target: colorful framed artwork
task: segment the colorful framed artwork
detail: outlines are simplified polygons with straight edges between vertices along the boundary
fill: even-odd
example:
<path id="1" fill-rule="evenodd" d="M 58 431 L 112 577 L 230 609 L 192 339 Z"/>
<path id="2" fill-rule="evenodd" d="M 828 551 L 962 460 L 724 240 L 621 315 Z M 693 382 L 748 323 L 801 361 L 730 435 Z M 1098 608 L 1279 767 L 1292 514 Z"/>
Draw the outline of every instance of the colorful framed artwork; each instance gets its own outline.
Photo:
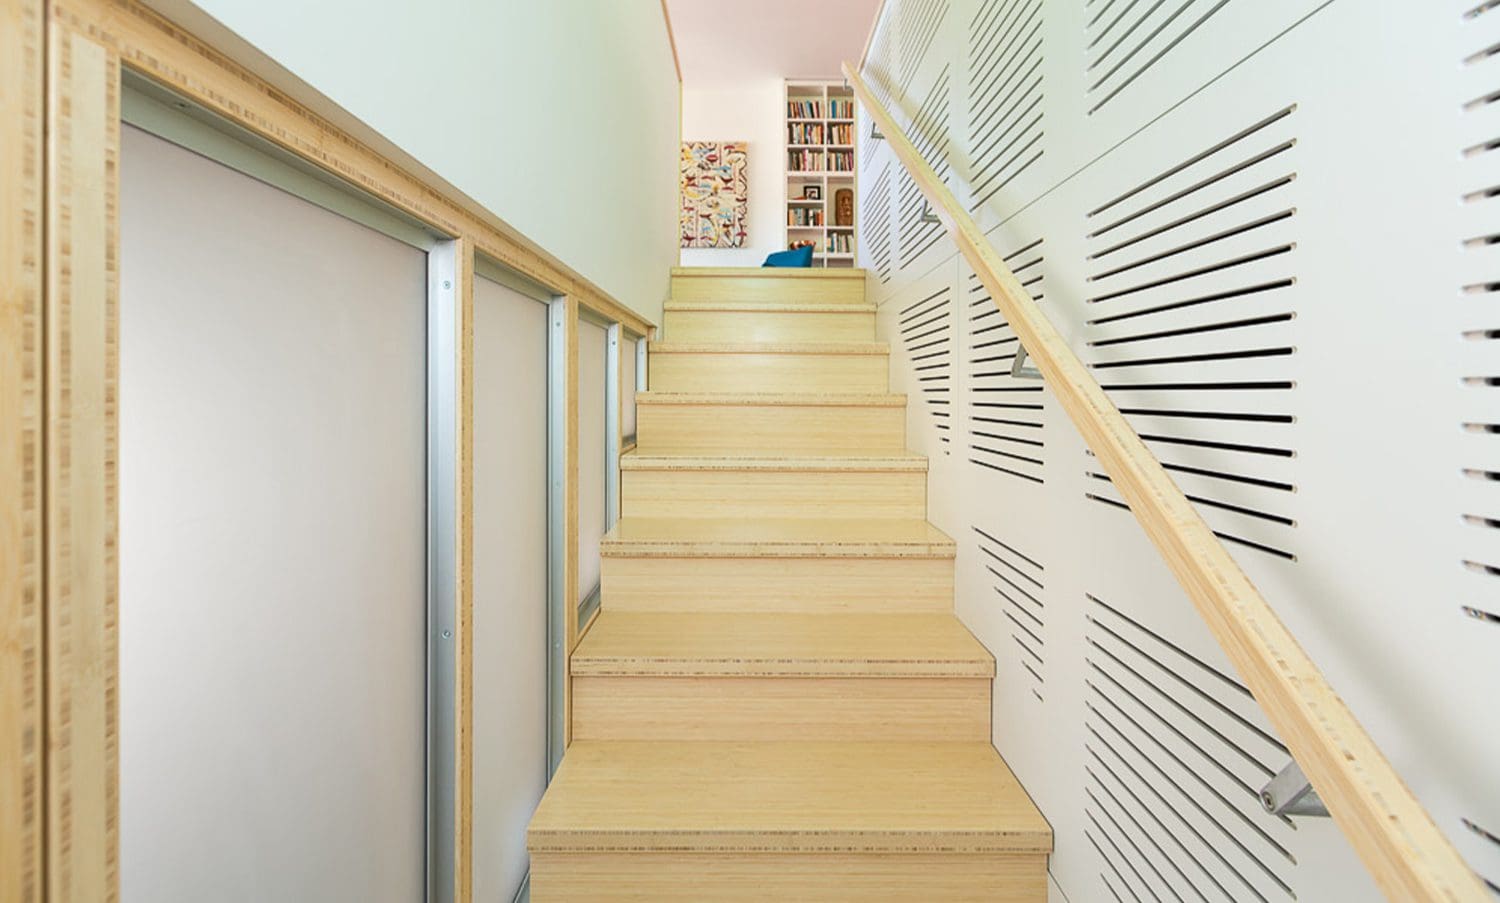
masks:
<path id="1" fill-rule="evenodd" d="M 744 246 L 747 236 L 747 151 L 745 142 L 694 141 L 682 143 L 680 169 L 681 186 L 679 215 L 681 248 L 736 248 Z"/>

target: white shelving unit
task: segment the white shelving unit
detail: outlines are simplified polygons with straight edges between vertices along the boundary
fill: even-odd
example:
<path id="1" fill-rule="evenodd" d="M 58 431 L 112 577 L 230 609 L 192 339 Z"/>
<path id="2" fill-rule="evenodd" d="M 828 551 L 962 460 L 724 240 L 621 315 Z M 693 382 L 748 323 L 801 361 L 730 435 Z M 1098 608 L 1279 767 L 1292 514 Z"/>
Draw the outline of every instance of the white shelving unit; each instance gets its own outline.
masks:
<path id="1" fill-rule="evenodd" d="M 788 247 L 811 241 L 814 248 L 813 267 L 853 267 L 857 237 L 853 198 L 857 198 L 853 91 L 840 80 L 786 80 L 785 85 L 785 211 Z M 848 190 L 850 201 L 847 222 L 838 222 L 837 199 L 839 190 Z"/>

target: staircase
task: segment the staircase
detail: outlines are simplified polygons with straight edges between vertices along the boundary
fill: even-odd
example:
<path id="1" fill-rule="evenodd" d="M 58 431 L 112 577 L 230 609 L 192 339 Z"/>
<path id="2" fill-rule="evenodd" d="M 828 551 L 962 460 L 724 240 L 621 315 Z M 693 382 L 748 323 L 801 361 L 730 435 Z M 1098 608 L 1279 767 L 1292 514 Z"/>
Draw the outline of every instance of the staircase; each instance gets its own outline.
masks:
<path id="1" fill-rule="evenodd" d="M 926 459 L 905 452 L 905 396 L 888 394 L 888 349 L 874 340 L 875 310 L 865 300 L 863 271 L 678 269 L 665 314 L 665 340 L 650 346 L 650 392 L 638 395 L 638 448 L 622 460 L 622 517 L 603 543 L 602 611 L 570 658 L 572 742 L 530 825 L 531 895 L 537 903 L 560 901 L 1046 901 L 1051 830 L 990 744 L 992 657 L 952 614 L 954 541 L 925 520 Z"/>

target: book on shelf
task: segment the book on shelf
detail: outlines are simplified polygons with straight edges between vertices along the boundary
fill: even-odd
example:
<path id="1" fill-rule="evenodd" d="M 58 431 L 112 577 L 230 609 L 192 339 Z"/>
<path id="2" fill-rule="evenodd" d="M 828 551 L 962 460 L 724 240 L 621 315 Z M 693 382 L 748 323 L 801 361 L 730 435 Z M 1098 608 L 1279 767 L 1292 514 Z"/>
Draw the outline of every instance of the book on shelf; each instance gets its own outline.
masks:
<path id="1" fill-rule="evenodd" d="M 818 119 L 823 118 L 822 103 L 815 100 L 788 100 L 787 105 L 787 117 L 794 119 Z"/>
<path id="2" fill-rule="evenodd" d="M 847 254 L 853 252 L 853 237 L 851 233 L 831 233 L 826 237 L 825 246 L 826 253 L 837 254 Z"/>
<path id="3" fill-rule="evenodd" d="M 828 143 L 839 145 L 853 145 L 853 125 L 848 123 L 837 124 L 829 124 L 829 139 Z"/>
<path id="4" fill-rule="evenodd" d="M 825 151 L 820 149 L 788 149 L 788 170 L 796 172 L 809 172 L 825 170 Z"/>
<path id="5" fill-rule="evenodd" d="M 831 150 L 827 152 L 826 167 L 827 171 L 852 172 L 854 168 L 852 150 Z"/>
<path id="6" fill-rule="evenodd" d="M 787 212 L 788 216 L 787 226 L 797 227 L 819 227 L 825 224 L 825 212 L 821 208 L 813 207 L 790 207 Z"/>
<path id="7" fill-rule="evenodd" d="M 802 123 L 794 122 L 788 124 L 788 145 L 818 145 L 823 144 L 823 125 L 819 123 Z"/>
<path id="8" fill-rule="evenodd" d="M 854 103 L 852 99 L 842 99 L 830 98 L 828 102 L 828 118 L 835 119 L 853 119 L 855 114 L 854 111 Z"/>

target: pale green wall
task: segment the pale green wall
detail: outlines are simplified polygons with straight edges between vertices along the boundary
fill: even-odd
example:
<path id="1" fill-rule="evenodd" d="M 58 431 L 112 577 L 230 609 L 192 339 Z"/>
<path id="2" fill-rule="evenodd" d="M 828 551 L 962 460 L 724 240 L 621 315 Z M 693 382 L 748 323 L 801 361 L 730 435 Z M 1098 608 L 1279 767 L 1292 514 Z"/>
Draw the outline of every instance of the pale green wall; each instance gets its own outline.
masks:
<path id="1" fill-rule="evenodd" d="M 202 10 L 625 304 L 658 323 L 676 250 L 678 88 L 660 4 L 643 0 L 249 0 L 191 0 Z"/>

